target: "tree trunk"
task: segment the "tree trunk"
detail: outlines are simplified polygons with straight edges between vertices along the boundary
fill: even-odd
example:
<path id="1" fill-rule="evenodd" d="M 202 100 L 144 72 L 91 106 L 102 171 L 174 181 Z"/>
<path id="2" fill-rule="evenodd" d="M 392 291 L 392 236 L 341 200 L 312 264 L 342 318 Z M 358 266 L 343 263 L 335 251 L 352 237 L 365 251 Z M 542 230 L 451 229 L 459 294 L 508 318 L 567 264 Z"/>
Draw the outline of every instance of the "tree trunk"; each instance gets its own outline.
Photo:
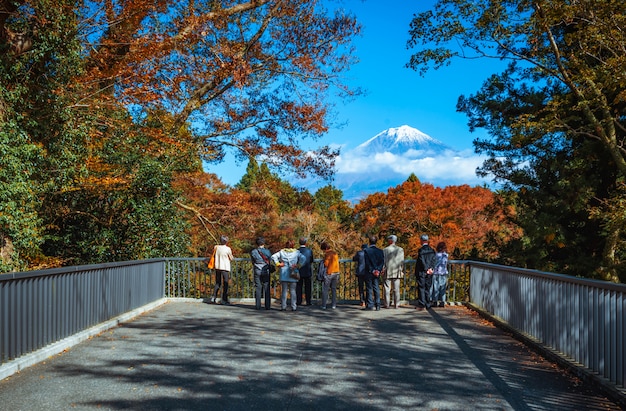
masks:
<path id="1" fill-rule="evenodd" d="M 619 276 L 616 268 L 618 265 L 618 261 L 616 261 L 616 252 L 618 248 L 619 239 L 621 233 L 621 229 L 617 227 L 612 227 L 606 238 L 606 242 L 604 247 L 602 259 L 602 267 L 598 270 L 601 275 L 603 280 L 618 283 L 620 282 Z"/>

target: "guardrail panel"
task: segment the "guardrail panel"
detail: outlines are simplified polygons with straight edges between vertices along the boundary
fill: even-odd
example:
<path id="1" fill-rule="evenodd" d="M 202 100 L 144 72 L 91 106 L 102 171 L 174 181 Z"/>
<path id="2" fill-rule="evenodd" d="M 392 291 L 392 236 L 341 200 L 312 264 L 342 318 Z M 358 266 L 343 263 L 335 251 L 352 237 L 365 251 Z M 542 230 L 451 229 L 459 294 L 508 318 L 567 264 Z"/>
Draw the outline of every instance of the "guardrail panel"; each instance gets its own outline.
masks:
<path id="1" fill-rule="evenodd" d="M 605 282 L 537 271 L 472 261 L 470 297 L 472 303 L 502 320 L 512 327 L 604 377 L 624 389 L 625 362 L 624 345 L 626 338 L 625 316 L 626 308 L 626 285 Z"/>

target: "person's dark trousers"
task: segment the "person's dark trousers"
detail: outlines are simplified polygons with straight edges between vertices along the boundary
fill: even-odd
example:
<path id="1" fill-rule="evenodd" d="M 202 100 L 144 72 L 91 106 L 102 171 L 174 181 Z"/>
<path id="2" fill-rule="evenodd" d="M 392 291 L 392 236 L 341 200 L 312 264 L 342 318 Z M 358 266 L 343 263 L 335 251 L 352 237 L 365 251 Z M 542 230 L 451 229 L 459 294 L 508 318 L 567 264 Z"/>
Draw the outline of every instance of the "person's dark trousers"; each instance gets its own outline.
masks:
<path id="1" fill-rule="evenodd" d="M 358 283 L 358 287 L 359 297 L 361 304 L 366 304 L 367 300 L 367 295 L 366 284 L 364 276 L 358 276 L 357 279 Z"/>
<path id="2" fill-rule="evenodd" d="M 311 305 L 312 297 L 311 292 L 312 294 L 312 277 L 305 278 L 300 278 L 296 285 L 296 295 L 297 305 L 302 305 L 303 299 L 303 290 L 306 297 L 306 301 L 307 305 Z"/>
<path id="3" fill-rule="evenodd" d="M 366 307 L 370 309 L 375 308 L 380 308 L 380 294 L 379 277 L 375 277 L 371 274 L 366 276 L 365 281 L 366 282 L 367 300 Z"/>
<path id="4" fill-rule="evenodd" d="M 418 299 L 417 303 L 419 307 L 430 308 L 430 290 L 432 286 L 432 275 L 428 275 L 424 272 L 419 272 L 417 277 L 418 285 Z"/>
<path id="5" fill-rule="evenodd" d="M 256 268 L 254 274 L 255 296 L 255 308 L 258 310 L 262 309 L 261 308 L 261 302 L 262 300 L 264 283 L 261 281 L 261 277 L 260 270 L 257 272 Z"/>
<path id="6" fill-rule="evenodd" d="M 215 270 L 216 274 L 215 275 L 215 280 L 216 282 L 213 295 L 214 298 L 217 298 L 218 292 L 221 287 L 222 289 L 222 296 L 221 303 L 229 303 L 228 293 L 229 283 L 229 272 L 222 270 Z"/>
<path id="7" fill-rule="evenodd" d="M 263 292 L 265 304 L 265 309 L 270 311 L 271 307 L 271 300 L 270 283 L 269 278 L 266 282 L 262 282 L 263 288 Z"/>

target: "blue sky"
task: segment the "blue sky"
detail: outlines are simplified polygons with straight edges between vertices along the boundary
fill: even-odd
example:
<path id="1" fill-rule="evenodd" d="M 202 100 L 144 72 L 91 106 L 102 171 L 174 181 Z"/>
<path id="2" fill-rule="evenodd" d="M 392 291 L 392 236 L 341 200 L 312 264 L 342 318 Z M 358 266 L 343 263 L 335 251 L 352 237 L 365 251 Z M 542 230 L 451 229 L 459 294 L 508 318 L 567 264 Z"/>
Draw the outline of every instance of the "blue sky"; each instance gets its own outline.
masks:
<path id="1" fill-rule="evenodd" d="M 409 24 L 414 14 L 430 9 L 435 2 L 430 0 L 347 0 L 328 4 L 341 7 L 354 13 L 363 27 L 363 34 L 355 40 L 356 52 L 361 61 L 345 74 L 351 85 L 366 89 L 366 95 L 348 103 L 337 103 L 338 121 L 346 123 L 342 128 L 332 128 L 319 144 L 340 145 L 342 154 L 337 163 L 338 177 L 342 172 L 342 164 L 354 163 L 350 151 L 359 144 L 388 128 L 406 125 L 416 128 L 458 151 L 455 164 L 447 158 L 430 159 L 414 170 L 403 170 L 407 175 L 414 171 L 421 181 L 440 185 L 459 184 L 482 185 L 487 180 L 479 180 L 473 171 L 483 161 L 473 153 L 472 140 L 482 135 L 483 131 L 469 132 L 465 115 L 456 112 L 456 103 L 459 96 L 475 93 L 490 74 L 499 71 L 492 61 L 480 60 L 455 60 L 450 67 L 429 72 L 423 77 L 405 66 L 414 50 L 407 50 Z M 225 183 L 233 185 L 238 182 L 245 169 L 246 163 L 235 167 L 232 160 L 223 165 L 208 167 L 207 171 L 217 173 Z M 440 177 L 453 173 L 454 177 L 440 181 Z M 396 163 L 403 159 L 391 158 Z M 363 172 L 367 171 L 365 163 Z"/>

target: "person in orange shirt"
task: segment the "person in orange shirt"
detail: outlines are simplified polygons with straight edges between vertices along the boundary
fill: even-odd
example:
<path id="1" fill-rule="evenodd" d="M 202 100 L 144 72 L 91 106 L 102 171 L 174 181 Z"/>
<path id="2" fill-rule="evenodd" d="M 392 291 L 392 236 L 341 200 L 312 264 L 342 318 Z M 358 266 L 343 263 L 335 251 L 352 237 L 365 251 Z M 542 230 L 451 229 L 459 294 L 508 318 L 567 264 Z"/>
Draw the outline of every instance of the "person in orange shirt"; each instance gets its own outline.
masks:
<path id="1" fill-rule="evenodd" d="M 322 291 L 322 309 L 327 309 L 328 295 L 330 289 L 332 293 L 331 302 L 331 309 L 336 309 L 336 290 L 339 279 L 340 272 L 339 265 L 339 259 L 337 253 L 331 249 L 327 242 L 323 242 L 320 247 L 324 253 L 324 258 L 323 263 L 326 268 L 326 274 L 323 282 Z"/>

